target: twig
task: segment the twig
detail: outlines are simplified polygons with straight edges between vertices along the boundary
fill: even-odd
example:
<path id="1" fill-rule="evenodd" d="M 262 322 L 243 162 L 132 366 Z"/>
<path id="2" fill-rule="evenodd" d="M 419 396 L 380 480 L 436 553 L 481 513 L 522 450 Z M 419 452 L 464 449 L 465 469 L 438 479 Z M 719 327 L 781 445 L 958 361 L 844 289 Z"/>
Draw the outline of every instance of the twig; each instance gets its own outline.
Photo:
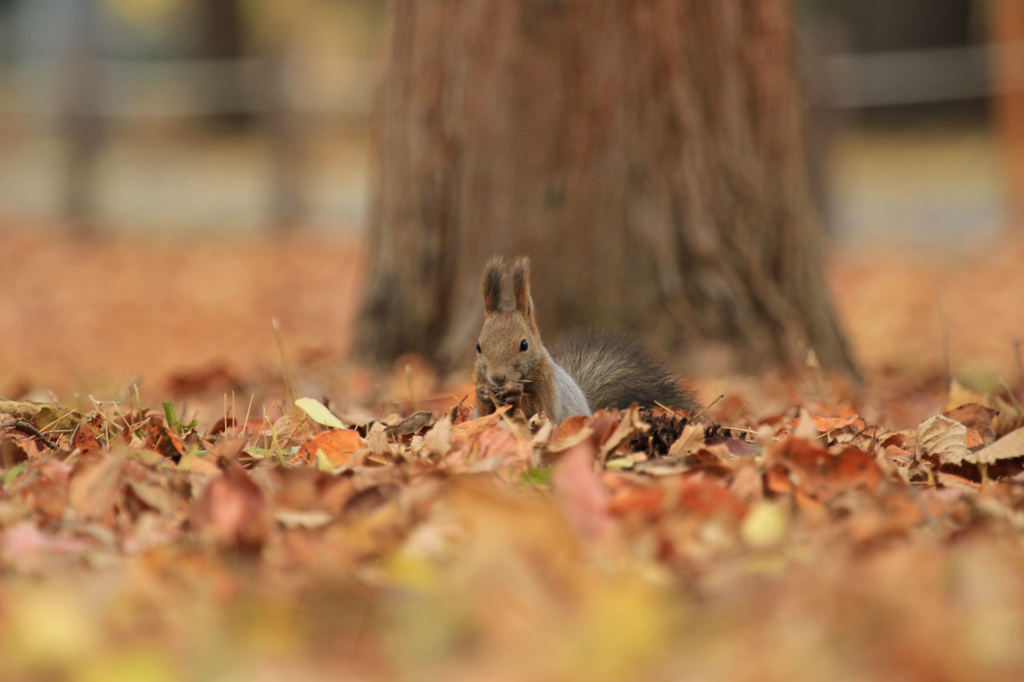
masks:
<path id="1" fill-rule="evenodd" d="M 1021 352 L 1021 341 L 1017 338 L 1013 338 L 1011 342 L 1014 349 L 1014 355 L 1018 373 L 1018 387 L 1019 385 L 1023 398 L 1024 396 L 1024 363 L 1022 363 Z"/>
<path id="2" fill-rule="evenodd" d="M 999 380 L 1004 389 L 1006 390 L 1009 397 L 1018 413 L 1024 415 L 1024 408 L 1016 397 L 1013 391 L 1002 376 L 1000 376 Z"/>
<path id="3" fill-rule="evenodd" d="M 736 427 L 720 427 L 724 430 L 744 432 L 749 433 L 755 435 L 760 435 L 758 431 L 754 431 L 754 430 Z M 771 438 L 776 441 L 783 440 L 773 435 L 772 434 Z"/>
<path id="4" fill-rule="evenodd" d="M 406 363 L 405 369 L 407 388 L 409 392 L 414 412 L 420 411 L 418 401 L 415 394 L 413 382 L 412 365 L 411 363 Z"/>
<path id="5" fill-rule="evenodd" d="M 518 441 L 523 442 L 525 438 L 519 433 L 518 428 L 508 415 L 508 413 L 512 411 L 512 405 L 506 405 L 511 409 L 499 413 L 499 417 L 504 421 Z M 496 398 L 492 394 L 491 400 L 496 412 L 502 407 L 507 406 L 498 403 Z"/>
<path id="6" fill-rule="evenodd" d="M 58 449 L 57 445 L 50 441 L 48 436 L 41 431 L 31 423 L 23 420 L 14 420 L 3 424 L 3 428 L 12 428 L 32 436 L 38 441 L 42 443 L 47 447 L 54 450 Z"/>
<path id="7" fill-rule="evenodd" d="M 720 394 L 717 398 L 702 409 L 696 414 L 691 417 L 691 421 L 701 415 L 705 412 L 716 403 L 723 398 L 724 398 L 724 394 Z"/>
<path id="8" fill-rule="evenodd" d="M 251 394 L 250 401 L 242 427 L 240 434 L 244 439 L 245 435 L 246 430 L 252 405 L 254 398 L 254 394 Z M 234 414 L 234 402 L 233 404 L 232 410 Z M 233 395 L 233 401 L 234 399 L 234 393 Z"/>
<path id="9" fill-rule="evenodd" d="M 949 326 L 945 308 L 944 298 L 941 289 L 937 293 L 937 305 L 940 319 L 940 323 L 942 342 L 942 352 L 943 364 L 945 371 L 945 381 L 947 387 L 952 383 L 952 373 L 950 357 Z"/>
<path id="10" fill-rule="evenodd" d="M 297 395 L 294 390 L 293 386 L 283 338 L 278 320 L 274 317 L 271 318 L 280 352 L 286 389 L 288 395 L 290 399 L 290 410 L 294 413 L 297 409 L 294 404 L 297 399 Z"/>

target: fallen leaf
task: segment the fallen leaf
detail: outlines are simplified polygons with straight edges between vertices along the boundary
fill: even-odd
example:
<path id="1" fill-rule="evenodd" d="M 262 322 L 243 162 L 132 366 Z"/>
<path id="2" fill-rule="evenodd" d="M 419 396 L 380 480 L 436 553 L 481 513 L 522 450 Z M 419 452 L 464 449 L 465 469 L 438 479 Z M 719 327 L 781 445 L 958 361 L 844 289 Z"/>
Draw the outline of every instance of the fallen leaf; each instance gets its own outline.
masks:
<path id="1" fill-rule="evenodd" d="M 1000 460 L 1016 458 L 1024 456 L 1024 427 L 1008 434 L 994 443 L 974 453 L 967 453 L 963 460 L 980 464 L 991 464 Z"/>
<path id="2" fill-rule="evenodd" d="M 387 427 L 386 431 L 389 437 L 394 438 L 400 438 L 406 436 L 415 434 L 428 425 L 433 418 L 433 414 L 428 411 L 420 411 L 403 420 L 399 423 L 395 425 Z"/>
<path id="3" fill-rule="evenodd" d="M 946 403 L 943 409 L 943 413 L 949 412 L 968 404 L 977 404 L 990 409 L 992 406 L 987 396 L 964 387 L 958 380 L 954 379 L 951 383 L 948 394 Z"/>
<path id="4" fill-rule="evenodd" d="M 315 422 L 328 427 L 336 429 L 345 429 L 344 424 L 321 403 L 313 398 L 298 398 L 293 403 Z"/>
<path id="5" fill-rule="evenodd" d="M 612 452 L 616 451 L 623 443 L 627 443 L 637 434 L 645 433 L 650 430 L 650 426 L 640 418 L 639 409 L 635 405 L 625 410 L 620 422 L 612 433 L 602 444 L 598 454 L 599 461 L 604 462 Z"/>
<path id="6" fill-rule="evenodd" d="M 322 451 L 330 465 L 335 468 L 345 465 L 355 451 L 366 446 L 366 444 L 356 431 L 345 429 L 333 429 L 322 433 L 307 441 L 299 448 L 297 456 L 301 462 L 312 462 L 318 451 Z"/>
<path id="7" fill-rule="evenodd" d="M 447 415 L 441 419 L 424 435 L 422 448 L 425 452 L 442 459 L 447 455 L 451 448 L 453 427 L 451 421 Z"/>
<path id="8" fill-rule="evenodd" d="M 669 447 L 668 454 L 674 456 L 684 456 L 690 454 L 699 450 L 705 446 L 704 429 L 702 426 L 687 423 L 678 439 Z"/>
<path id="9" fill-rule="evenodd" d="M 472 420 L 453 426 L 451 440 L 453 444 L 464 442 L 474 435 L 479 433 L 495 425 L 501 421 L 502 417 L 511 407 L 506 405 L 500 407 L 492 414 Z"/>
<path id="10" fill-rule="evenodd" d="M 191 525 L 201 533 L 221 546 L 251 552 L 261 549 L 267 538 L 270 530 L 266 502 L 261 491 L 237 463 L 221 457 L 217 462 L 222 474 L 207 486 L 192 506 L 190 514 Z"/>
<path id="11" fill-rule="evenodd" d="M 676 507 L 695 514 L 702 519 L 713 517 L 727 518 L 738 522 L 744 517 L 747 511 L 746 507 L 727 489 L 718 483 L 699 475 L 695 477 L 680 476 Z"/>
<path id="12" fill-rule="evenodd" d="M 856 431 L 862 431 L 865 427 L 864 420 L 857 415 L 853 415 L 845 418 L 813 417 L 812 418 L 819 433 L 825 433 L 853 426 Z"/>
<path id="13" fill-rule="evenodd" d="M 611 528 L 612 524 L 609 514 L 609 497 L 606 489 L 594 468 L 597 451 L 592 442 L 584 441 L 566 452 L 555 465 L 552 477 L 552 483 L 570 526 L 583 536 L 598 539 L 605 536 Z"/>
<path id="14" fill-rule="evenodd" d="M 795 487 L 825 503 L 844 490 L 861 486 L 873 491 L 878 487 L 883 474 L 872 456 L 851 445 L 834 455 L 813 441 L 791 437 L 775 445 L 767 456 L 766 464 L 772 471 L 781 468 L 788 472 L 788 479 Z"/>
<path id="15" fill-rule="evenodd" d="M 4 436 L 0 436 L 0 469 L 7 471 L 27 460 L 28 456 L 24 449 L 14 441 Z"/>
<path id="16" fill-rule="evenodd" d="M 103 451 L 94 451 L 92 456 L 83 456 L 73 470 L 69 480 L 69 505 L 82 517 L 92 519 L 102 517 L 119 499 L 118 492 L 121 487 L 121 471 L 126 457 L 122 454 L 113 454 Z"/>
<path id="17" fill-rule="evenodd" d="M 159 453 L 171 459 L 177 463 L 184 454 L 184 448 L 176 436 L 170 432 L 162 422 L 156 418 L 150 418 L 144 422 L 144 429 L 147 435 L 145 448 Z"/>
<path id="18" fill-rule="evenodd" d="M 165 516 L 177 520 L 182 520 L 187 514 L 187 502 L 181 497 L 165 486 L 148 484 L 130 480 L 126 482 L 127 488 L 147 506 Z"/>
<path id="19" fill-rule="evenodd" d="M 960 423 L 946 417 L 938 415 L 921 424 L 918 430 L 918 437 L 919 443 L 924 453 L 938 457 L 940 462 L 944 464 L 960 464 L 969 453 L 967 446 L 967 427 Z"/>

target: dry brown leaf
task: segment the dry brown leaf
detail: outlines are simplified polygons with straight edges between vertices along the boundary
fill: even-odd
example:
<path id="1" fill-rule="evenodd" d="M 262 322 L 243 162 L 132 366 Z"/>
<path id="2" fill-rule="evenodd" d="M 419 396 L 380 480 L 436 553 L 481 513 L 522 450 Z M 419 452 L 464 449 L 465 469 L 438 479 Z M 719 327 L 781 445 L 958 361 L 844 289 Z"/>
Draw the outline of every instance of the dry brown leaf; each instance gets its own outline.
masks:
<path id="1" fill-rule="evenodd" d="M 650 431 L 650 425 L 640 419 L 639 408 L 634 405 L 625 411 L 617 427 L 601 446 L 598 457 L 601 462 L 606 461 L 609 455 L 624 443 L 626 443 L 636 435 Z"/>
<path id="2" fill-rule="evenodd" d="M 796 424 L 793 430 L 793 436 L 800 439 L 811 440 L 817 437 L 819 433 L 816 423 L 809 413 L 805 408 L 800 408 L 799 416 Z"/>
<path id="3" fill-rule="evenodd" d="M 126 485 L 145 505 L 155 510 L 165 517 L 169 517 L 177 521 L 184 519 L 187 508 L 187 502 L 179 495 L 174 493 L 171 489 L 164 485 L 155 485 L 129 480 Z"/>
<path id="4" fill-rule="evenodd" d="M 396 438 L 416 434 L 423 428 L 429 424 L 433 417 L 432 413 L 428 411 L 419 411 L 395 425 L 387 427 L 386 431 L 389 437 Z"/>
<path id="5" fill-rule="evenodd" d="M 4 436 L 0 436 L 0 469 L 6 471 L 27 460 L 28 456 L 24 449 L 16 442 Z"/>
<path id="6" fill-rule="evenodd" d="M 92 456 L 82 458 L 73 470 L 69 482 L 69 504 L 78 514 L 85 518 L 99 518 L 119 500 L 118 492 L 121 486 L 121 472 L 125 459 L 125 454 L 113 454 L 102 451 L 94 451 Z"/>
<path id="7" fill-rule="evenodd" d="M 435 424 L 423 437 L 422 449 L 427 453 L 442 459 L 446 456 L 451 449 L 452 443 L 452 438 L 453 428 L 450 418 L 446 415 Z"/>
<path id="8" fill-rule="evenodd" d="M 668 454 L 674 456 L 684 456 L 697 451 L 705 446 L 704 429 L 702 426 L 695 424 L 687 424 L 677 440 L 673 442 L 668 451 Z"/>
<path id="9" fill-rule="evenodd" d="M 721 485 L 702 476 L 694 477 L 680 476 L 679 481 L 677 507 L 690 512 L 702 519 L 713 517 L 730 519 L 737 522 L 741 520 L 746 513 L 747 509 L 731 492 Z"/>
<path id="10" fill-rule="evenodd" d="M 968 404 L 978 404 L 987 408 L 992 408 L 991 402 L 987 396 L 964 387 L 958 380 L 954 379 L 951 383 L 946 402 L 943 409 L 943 413 L 949 412 Z"/>
<path id="11" fill-rule="evenodd" d="M 159 453 L 175 461 L 179 461 L 184 453 L 184 448 L 176 436 L 168 430 L 164 424 L 155 418 L 144 421 L 144 429 L 147 436 L 145 448 Z"/>
<path id="12" fill-rule="evenodd" d="M 217 460 L 210 455 L 201 456 L 197 455 L 183 457 L 177 466 L 177 470 L 191 472 L 207 476 L 212 476 L 217 475 L 220 471 L 216 463 Z"/>
<path id="13" fill-rule="evenodd" d="M 223 547 L 237 548 L 246 551 L 255 551 L 261 548 L 267 538 L 270 528 L 267 507 L 263 494 L 240 465 L 222 457 L 217 463 L 223 474 L 211 482 L 192 506 L 190 514 L 191 525 L 202 534 Z"/>
<path id="14" fill-rule="evenodd" d="M 969 454 L 967 447 L 967 427 L 958 422 L 943 416 L 939 415 L 928 420 L 919 426 L 918 433 L 918 440 L 923 452 L 939 458 L 940 463 L 947 464 L 960 464 Z"/>
<path id="15" fill-rule="evenodd" d="M 577 433 L 583 429 L 588 417 L 584 415 L 576 415 L 563 420 L 557 427 L 557 438 L 560 440 L 566 439 Z"/>
<path id="16" fill-rule="evenodd" d="M 839 418 L 823 417 L 812 417 L 816 427 L 820 433 L 824 433 L 841 429 L 852 427 L 854 431 L 858 432 L 866 428 L 864 420 L 857 415 Z"/>
<path id="17" fill-rule="evenodd" d="M 499 423 L 502 419 L 502 415 L 506 413 L 511 407 L 506 405 L 499 408 L 493 413 L 483 417 L 452 426 L 451 444 L 461 443 L 467 440 L 472 436 L 485 430 Z"/>
<path id="18" fill-rule="evenodd" d="M 959 422 L 968 427 L 974 428 L 981 432 L 990 431 L 992 427 L 992 421 L 1001 411 L 994 409 L 976 403 L 969 403 L 944 413 L 944 416 Z"/>
<path id="19" fill-rule="evenodd" d="M 967 454 L 963 459 L 979 464 L 991 464 L 1003 459 L 1011 459 L 1024 456 L 1024 427 L 1008 434 L 994 443 L 976 452 Z"/>
<path id="20" fill-rule="evenodd" d="M 792 437 L 775 445 L 768 454 L 766 465 L 770 467 L 769 472 L 788 471 L 788 481 L 798 489 L 822 501 L 826 502 L 845 490 L 861 486 L 873 491 L 877 489 L 883 475 L 872 455 L 851 446 L 834 455 L 813 441 Z M 785 485 L 782 481 L 770 481 L 769 486 L 776 485 L 784 489 Z"/>

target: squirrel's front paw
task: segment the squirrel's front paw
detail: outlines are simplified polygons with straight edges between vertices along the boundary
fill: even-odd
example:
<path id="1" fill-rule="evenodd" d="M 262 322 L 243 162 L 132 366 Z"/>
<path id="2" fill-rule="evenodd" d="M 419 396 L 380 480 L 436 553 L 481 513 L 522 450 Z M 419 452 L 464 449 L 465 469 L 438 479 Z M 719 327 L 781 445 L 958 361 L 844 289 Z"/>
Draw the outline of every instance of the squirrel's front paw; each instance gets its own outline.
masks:
<path id="1" fill-rule="evenodd" d="M 496 409 L 497 399 L 494 392 L 489 385 L 484 384 L 477 386 L 476 391 L 477 412 L 479 416 L 485 416 L 493 413 Z"/>
<path id="2" fill-rule="evenodd" d="M 522 384 L 515 382 L 510 382 L 496 391 L 495 396 L 499 404 L 511 406 L 513 411 L 518 408 L 523 395 L 523 388 Z"/>
<path id="3" fill-rule="evenodd" d="M 499 388 L 495 388 L 486 384 L 477 386 L 476 392 L 477 404 L 477 411 L 480 416 L 485 416 L 492 413 L 499 407 L 506 405 L 512 406 L 513 411 L 518 408 L 523 394 L 523 388 L 521 384 L 513 382 Z"/>

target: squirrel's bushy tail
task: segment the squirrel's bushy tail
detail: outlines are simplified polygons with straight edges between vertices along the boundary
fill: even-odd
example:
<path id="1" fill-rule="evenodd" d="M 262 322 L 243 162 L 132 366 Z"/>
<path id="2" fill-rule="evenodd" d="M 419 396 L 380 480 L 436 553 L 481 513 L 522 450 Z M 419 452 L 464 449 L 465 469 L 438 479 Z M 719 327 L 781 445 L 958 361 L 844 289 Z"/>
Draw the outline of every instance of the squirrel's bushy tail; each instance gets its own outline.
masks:
<path id="1" fill-rule="evenodd" d="M 656 403 L 692 411 L 696 403 L 693 393 L 683 389 L 668 368 L 637 340 L 627 334 L 588 330 L 571 333 L 563 338 L 550 349 L 553 359 L 574 378 L 584 393 L 591 409 L 625 409 L 635 401 L 642 407 L 654 407 Z"/>

